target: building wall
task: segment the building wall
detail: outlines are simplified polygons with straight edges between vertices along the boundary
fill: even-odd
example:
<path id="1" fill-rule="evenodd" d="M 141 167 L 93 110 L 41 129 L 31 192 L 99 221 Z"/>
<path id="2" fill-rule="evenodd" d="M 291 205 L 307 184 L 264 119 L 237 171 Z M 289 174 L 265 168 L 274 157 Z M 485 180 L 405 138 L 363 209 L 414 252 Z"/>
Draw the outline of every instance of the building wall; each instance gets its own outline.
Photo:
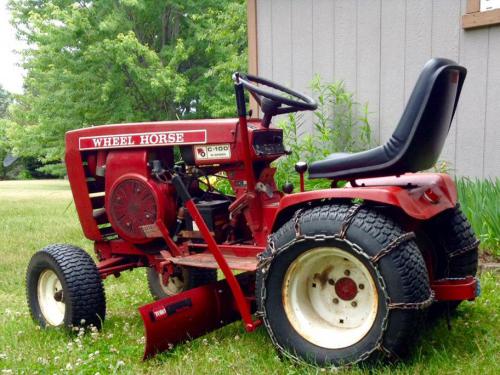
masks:
<path id="1" fill-rule="evenodd" d="M 446 57 L 459 62 L 468 69 L 468 75 L 464 85 L 460 103 L 440 160 L 446 160 L 457 175 L 475 177 L 500 177 L 500 25 L 464 31 L 461 26 L 461 17 L 465 12 L 467 0 L 257 0 L 257 42 L 258 74 L 309 93 L 309 83 L 316 72 L 324 81 L 343 80 L 361 104 L 368 103 L 374 137 L 381 143 L 389 138 L 397 123 L 422 67 L 430 57 Z"/>

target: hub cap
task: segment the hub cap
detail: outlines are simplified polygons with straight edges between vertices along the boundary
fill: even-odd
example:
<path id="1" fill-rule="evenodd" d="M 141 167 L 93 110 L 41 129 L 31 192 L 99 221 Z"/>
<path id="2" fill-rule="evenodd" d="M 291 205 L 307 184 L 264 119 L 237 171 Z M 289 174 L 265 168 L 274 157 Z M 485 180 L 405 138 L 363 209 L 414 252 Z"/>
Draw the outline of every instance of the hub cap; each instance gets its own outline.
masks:
<path id="1" fill-rule="evenodd" d="M 283 284 L 283 299 L 285 312 L 294 329 L 305 339 L 314 344 L 324 348 L 337 349 L 348 347 L 358 342 L 368 333 L 376 318 L 378 305 L 378 296 L 376 286 L 370 272 L 362 262 L 353 255 L 339 248 L 331 247 L 318 247 L 301 254 L 289 267 L 285 276 Z"/>
<path id="2" fill-rule="evenodd" d="M 62 324 L 64 320 L 65 313 L 64 292 L 60 281 L 55 272 L 49 269 L 45 269 L 41 274 L 38 281 L 37 293 L 38 295 L 38 300 L 41 312 L 49 325 L 58 326 Z"/>
<path id="3" fill-rule="evenodd" d="M 164 282 L 163 275 L 160 273 L 158 274 L 160 285 L 165 294 L 171 296 L 179 293 L 183 291 L 185 287 L 184 276 L 185 272 L 181 272 L 183 274 L 179 275 L 174 274 L 169 276 L 167 283 Z"/>

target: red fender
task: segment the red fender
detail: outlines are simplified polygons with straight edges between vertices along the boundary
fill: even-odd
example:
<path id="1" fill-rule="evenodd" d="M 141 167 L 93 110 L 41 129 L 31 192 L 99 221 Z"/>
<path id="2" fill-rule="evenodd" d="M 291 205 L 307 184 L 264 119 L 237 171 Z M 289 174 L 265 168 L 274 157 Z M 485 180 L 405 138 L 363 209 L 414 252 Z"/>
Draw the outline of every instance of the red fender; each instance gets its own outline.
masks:
<path id="1" fill-rule="evenodd" d="M 455 207 L 457 200 L 457 193 L 454 182 L 449 175 L 436 173 L 412 173 L 397 177 L 395 176 L 357 180 L 356 185 L 342 188 L 334 188 L 286 195 L 280 201 L 274 221 L 276 223 L 281 213 L 291 207 L 314 201 L 328 199 L 361 199 L 385 204 L 401 208 L 410 217 L 421 220 L 427 220 L 447 209 Z"/>

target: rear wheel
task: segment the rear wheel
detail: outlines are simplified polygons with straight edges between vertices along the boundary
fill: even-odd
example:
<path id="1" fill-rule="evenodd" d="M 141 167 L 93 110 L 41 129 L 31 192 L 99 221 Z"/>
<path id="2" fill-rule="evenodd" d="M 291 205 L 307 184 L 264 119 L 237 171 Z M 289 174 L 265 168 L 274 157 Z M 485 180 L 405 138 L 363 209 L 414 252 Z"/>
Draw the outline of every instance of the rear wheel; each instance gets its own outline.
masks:
<path id="1" fill-rule="evenodd" d="M 475 236 L 470 224 L 458 205 L 454 208 L 443 212 L 425 225 L 425 231 L 424 235 L 428 238 L 427 246 L 430 246 L 435 258 L 434 267 L 434 279 L 451 278 L 463 278 L 467 276 L 476 276 L 478 265 L 478 252 L 479 242 Z M 454 311 L 462 301 L 453 301 L 451 302 L 437 303 L 432 309 L 432 315 L 439 315 L 446 311 L 446 307 Z"/>
<path id="2" fill-rule="evenodd" d="M 173 274 L 168 277 L 166 282 L 163 274 L 159 273 L 153 268 L 147 268 L 147 274 L 148 286 L 152 295 L 156 300 L 168 297 L 199 286 L 210 284 L 217 281 L 217 271 L 214 269 L 209 269 L 190 267 L 176 266 Z"/>
<path id="3" fill-rule="evenodd" d="M 33 255 L 29 264 L 26 277 L 27 299 L 33 319 L 43 327 L 92 325 L 100 328 L 105 316 L 106 308 L 104 290 L 98 270 L 92 258 L 82 249 L 70 245 L 57 244 L 50 245 Z"/>
<path id="4" fill-rule="evenodd" d="M 356 210 L 348 205 L 326 205 L 304 210 L 274 233 L 269 248 L 264 252 L 257 275 L 258 304 L 266 327 L 276 347 L 287 356 L 321 365 L 342 365 L 384 357 L 398 357 L 405 354 L 411 342 L 416 339 L 423 310 L 433 301 L 424 260 L 410 234 L 406 233 L 389 218 L 373 210 L 363 208 Z M 340 235 L 342 228 L 347 229 L 344 237 Z"/>
<path id="5" fill-rule="evenodd" d="M 365 336 L 373 325 L 377 316 L 378 306 L 378 295 L 377 286 L 370 270 L 358 257 L 344 249 L 334 246 L 314 247 L 302 253 L 291 263 L 283 279 L 282 294 L 285 313 L 292 327 L 303 337 L 312 343 L 323 348 L 335 349 L 344 348 L 356 343 Z M 336 340 L 331 339 L 336 336 Z"/>

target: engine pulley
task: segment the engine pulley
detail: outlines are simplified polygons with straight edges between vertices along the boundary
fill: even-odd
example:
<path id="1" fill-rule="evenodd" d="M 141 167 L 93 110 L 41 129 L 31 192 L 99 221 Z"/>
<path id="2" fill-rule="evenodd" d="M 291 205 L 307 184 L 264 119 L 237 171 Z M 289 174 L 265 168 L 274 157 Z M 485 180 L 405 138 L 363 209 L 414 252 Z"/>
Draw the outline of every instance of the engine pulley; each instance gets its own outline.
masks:
<path id="1" fill-rule="evenodd" d="M 144 225 L 154 224 L 158 218 L 163 217 L 160 200 L 162 196 L 157 187 L 148 181 L 135 177 L 129 176 L 118 181 L 112 186 L 109 198 L 107 202 L 108 206 L 107 210 L 108 214 L 109 220 L 115 230 L 122 238 L 136 242 L 145 242 L 149 240 L 142 229 Z"/>

